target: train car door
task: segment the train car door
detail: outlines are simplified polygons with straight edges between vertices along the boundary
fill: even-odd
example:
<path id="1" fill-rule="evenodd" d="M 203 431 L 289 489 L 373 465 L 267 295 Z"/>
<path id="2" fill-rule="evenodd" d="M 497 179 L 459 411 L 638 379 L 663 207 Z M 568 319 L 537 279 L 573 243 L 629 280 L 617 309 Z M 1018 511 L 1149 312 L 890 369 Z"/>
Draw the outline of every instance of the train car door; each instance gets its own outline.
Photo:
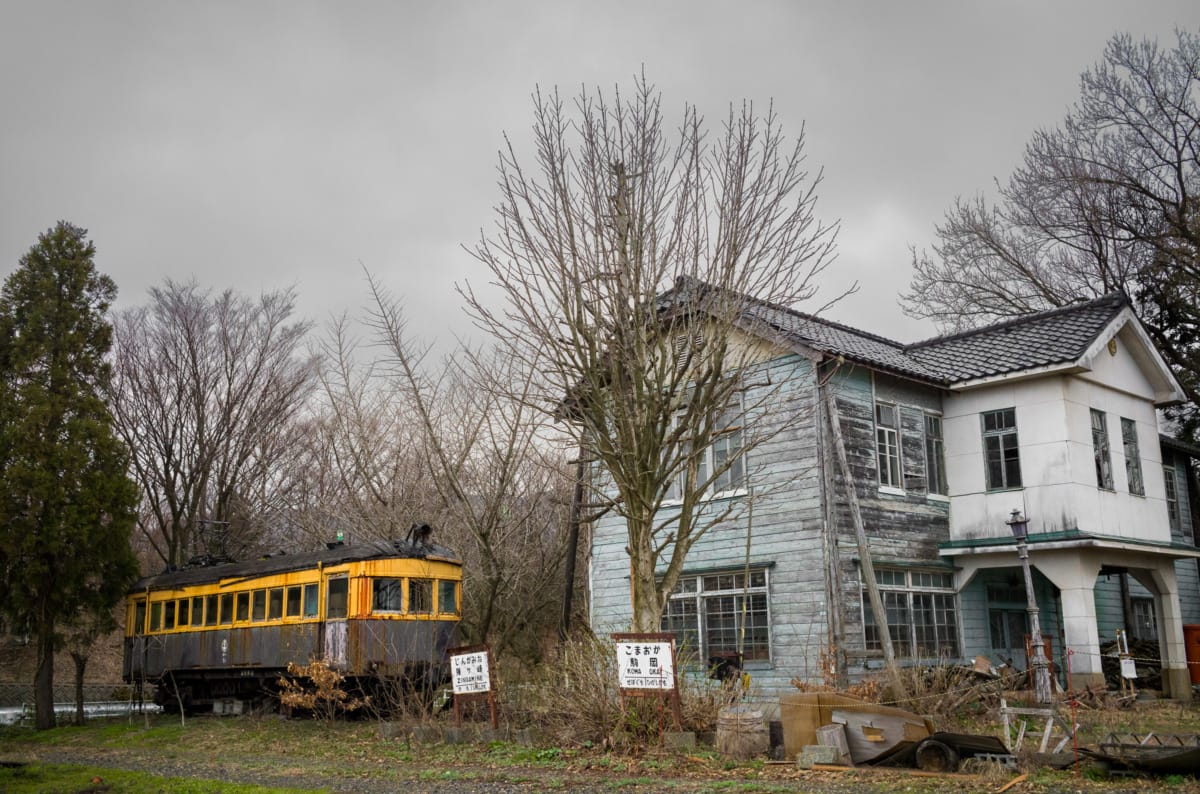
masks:
<path id="1" fill-rule="evenodd" d="M 345 574 L 325 576 L 325 619 L 323 635 L 323 651 L 326 662 L 332 667 L 344 667 L 346 663 L 347 641 L 348 589 L 349 577 Z"/>

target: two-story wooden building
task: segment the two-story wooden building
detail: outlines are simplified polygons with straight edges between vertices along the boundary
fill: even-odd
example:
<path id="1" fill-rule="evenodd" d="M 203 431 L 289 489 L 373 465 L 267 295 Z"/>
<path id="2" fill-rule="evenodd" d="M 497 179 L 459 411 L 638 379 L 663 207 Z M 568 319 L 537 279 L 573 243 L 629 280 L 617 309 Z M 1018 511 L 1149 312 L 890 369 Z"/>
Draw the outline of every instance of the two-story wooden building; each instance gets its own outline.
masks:
<path id="1" fill-rule="evenodd" d="M 1107 297 L 909 346 L 780 307 L 756 303 L 746 330 L 765 351 L 756 383 L 771 384 L 789 411 L 807 404 L 809 410 L 752 452 L 723 490 L 710 495 L 715 508 L 740 499 L 747 507 L 711 530 L 694 546 L 662 621 L 702 658 L 741 649 L 748 670 L 765 693 L 787 691 L 793 679 L 820 680 L 835 666 L 852 678 L 882 666 L 881 637 L 866 601 L 850 504 L 852 494 L 862 518 L 896 656 L 912 664 L 983 656 L 1025 666 L 1026 600 L 1016 546 L 1006 522 L 1015 509 L 1029 520 L 1029 545 L 1044 633 L 1060 670 L 1070 664 L 1076 686 L 1100 679 L 1100 646 L 1119 628 L 1159 642 L 1166 691 L 1176 697 L 1191 696 L 1181 625 L 1200 622 L 1200 553 L 1193 534 L 1189 473 L 1200 450 L 1160 436 L 1156 409 L 1182 401 L 1182 391 L 1122 296 Z M 597 631 L 620 630 L 630 623 L 629 567 L 623 523 L 611 516 L 595 522 L 589 569 L 591 623 Z M 845 445 L 850 477 L 845 477 L 833 451 L 833 421 Z"/>

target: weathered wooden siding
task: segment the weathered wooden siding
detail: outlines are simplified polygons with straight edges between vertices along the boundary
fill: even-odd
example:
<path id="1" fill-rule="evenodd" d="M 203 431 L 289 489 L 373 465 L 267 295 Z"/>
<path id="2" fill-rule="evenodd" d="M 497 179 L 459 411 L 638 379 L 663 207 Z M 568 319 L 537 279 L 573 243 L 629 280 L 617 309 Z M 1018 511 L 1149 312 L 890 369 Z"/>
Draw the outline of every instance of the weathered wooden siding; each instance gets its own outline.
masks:
<path id="1" fill-rule="evenodd" d="M 1163 454 L 1164 462 L 1174 464 L 1176 488 L 1179 502 L 1180 521 L 1171 525 L 1171 538 L 1173 542 L 1194 545 L 1196 540 L 1192 530 L 1195 520 L 1191 490 L 1191 479 L 1188 475 L 1190 461 L 1177 454 L 1164 449 Z M 1200 559 L 1177 560 L 1175 566 L 1183 624 L 1200 624 Z"/>
<path id="2" fill-rule="evenodd" d="M 939 568 L 945 564 L 938 555 L 938 544 L 949 539 L 949 501 L 942 497 L 928 495 L 924 441 L 924 413 L 939 413 L 941 395 L 935 389 L 873 373 L 863 368 L 844 367 L 830 381 L 836 398 L 842 433 L 863 521 L 875 565 L 924 563 Z M 865 650 L 862 588 L 854 528 L 844 482 L 836 478 L 834 506 L 839 549 L 844 633 L 841 642 L 852 677 L 879 666 L 882 652 Z M 899 408 L 901 463 L 904 484 L 903 495 L 880 491 L 876 457 L 874 407 L 876 400 L 895 404 Z"/>
<path id="3" fill-rule="evenodd" d="M 768 694 L 788 689 L 792 677 L 816 676 L 819 650 L 828 633 L 822 553 L 822 511 L 814 414 L 814 392 L 811 368 L 806 359 L 791 355 L 767 361 L 745 379 L 752 385 L 745 401 L 749 404 L 770 393 L 770 410 L 763 417 L 747 418 L 747 432 L 765 432 L 774 436 L 747 454 L 747 470 L 754 499 L 752 512 L 747 498 L 739 497 L 742 513 L 712 528 L 690 549 L 684 574 L 718 569 L 739 570 L 746 564 L 746 533 L 751 534 L 750 565 L 768 569 L 771 624 L 771 661 L 748 663 L 756 687 Z M 618 516 L 606 516 L 595 525 L 590 575 L 592 627 L 599 634 L 627 629 L 631 620 L 629 567 L 625 524 Z M 710 509 L 726 508 L 726 500 L 716 500 Z"/>

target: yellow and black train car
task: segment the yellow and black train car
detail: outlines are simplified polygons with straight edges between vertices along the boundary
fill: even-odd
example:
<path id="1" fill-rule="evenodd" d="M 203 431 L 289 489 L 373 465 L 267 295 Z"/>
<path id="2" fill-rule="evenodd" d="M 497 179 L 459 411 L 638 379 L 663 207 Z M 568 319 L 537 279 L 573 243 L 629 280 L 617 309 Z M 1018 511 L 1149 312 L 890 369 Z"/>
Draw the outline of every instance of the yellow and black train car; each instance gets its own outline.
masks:
<path id="1" fill-rule="evenodd" d="M 462 561 L 449 549 L 424 542 L 407 540 L 332 546 L 321 551 L 273 556 L 253 561 L 189 567 L 141 579 L 128 595 L 123 677 L 128 683 L 158 685 L 156 700 L 166 708 L 202 709 L 217 704 L 241 707 L 264 699 L 291 662 L 302 664 L 321 659 L 363 688 L 382 679 L 399 679 L 413 686 L 434 686 L 446 678 L 446 649 L 454 645 L 461 612 Z"/>

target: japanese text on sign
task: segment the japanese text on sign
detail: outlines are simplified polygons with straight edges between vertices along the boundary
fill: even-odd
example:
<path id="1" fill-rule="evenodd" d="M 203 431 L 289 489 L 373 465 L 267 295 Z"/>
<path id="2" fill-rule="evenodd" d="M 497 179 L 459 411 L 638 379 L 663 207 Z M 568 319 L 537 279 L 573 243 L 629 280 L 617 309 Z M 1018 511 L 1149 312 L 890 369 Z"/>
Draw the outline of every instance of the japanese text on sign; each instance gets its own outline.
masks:
<path id="1" fill-rule="evenodd" d="M 622 642 L 616 644 L 618 663 L 619 687 L 627 689 L 644 689 L 671 690 L 675 688 L 672 647 L 670 643 L 658 642 Z"/>
<path id="2" fill-rule="evenodd" d="M 491 687 L 488 655 L 486 651 L 476 652 L 452 656 L 451 660 L 453 693 L 458 694 L 467 694 L 489 692 Z"/>

